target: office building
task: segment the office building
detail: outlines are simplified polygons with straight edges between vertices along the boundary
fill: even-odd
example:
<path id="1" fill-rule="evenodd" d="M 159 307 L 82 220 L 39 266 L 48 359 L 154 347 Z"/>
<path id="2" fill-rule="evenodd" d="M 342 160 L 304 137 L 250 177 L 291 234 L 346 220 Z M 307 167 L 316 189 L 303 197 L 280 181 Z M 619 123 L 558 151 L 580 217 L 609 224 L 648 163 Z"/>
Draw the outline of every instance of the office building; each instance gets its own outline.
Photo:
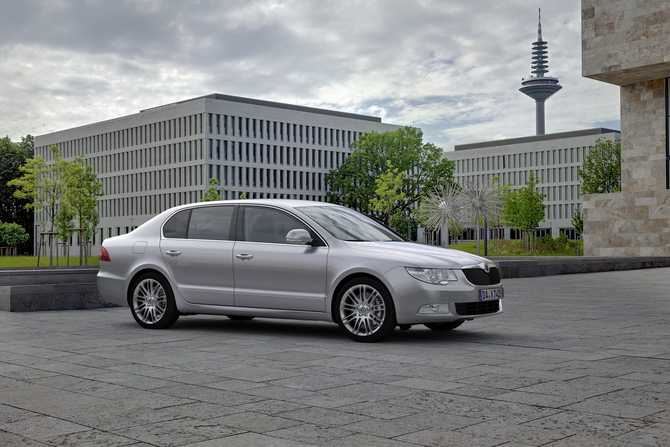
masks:
<path id="1" fill-rule="evenodd" d="M 442 156 L 456 163 L 454 178 L 456 183 L 461 184 L 492 181 L 494 177 L 498 178 L 501 185 L 510 184 L 513 190 L 524 186 L 531 173 L 535 176 L 539 190 L 545 195 L 545 217 L 538 231 L 539 235 L 550 234 L 555 238 L 562 232 L 574 238 L 574 228 L 571 222 L 576 210 L 582 210 L 582 202 L 580 180 L 577 170 L 582 166 L 583 160 L 598 138 L 606 138 L 612 140 L 619 138 L 619 131 L 602 128 L 595 128 L 578 131 L 549 134 L 469 144 L 456 145 L 454 151 L 446 152 Z M 504 228 L 504 238 L 513 238 L 517 236 L 510 228 Z M 466 234 L 466 238 L 471 239 L 475 236 L 470 229 Z"/>
<path id="2" fill-rule="evenodd" d="M 223 199 L 239 198 L 243 194 L 248 198 L 284 198 L 325 201 L 326 195 L 324 176 L 332 169 L 338 168 L 350 152 L 351 144 L 364 133 L 394 131 L 400 126 L 381 123 L 382 118 L 218 94 L 204 96 L 145 110 L 132 115 L 39 136 L 35 140 L 35 154 L 53 161 L 49 148 L 56 144 L 66 160 L 83 154 L 86 165 L 92 166 L 104 188 L 104 196 L 99 199 L 100 224 L 93 244 L 98 247 L 104 238 L 126 233 L 155 215 L 173 206 L 200 201 L 212 178 L 218 179 Z"/>

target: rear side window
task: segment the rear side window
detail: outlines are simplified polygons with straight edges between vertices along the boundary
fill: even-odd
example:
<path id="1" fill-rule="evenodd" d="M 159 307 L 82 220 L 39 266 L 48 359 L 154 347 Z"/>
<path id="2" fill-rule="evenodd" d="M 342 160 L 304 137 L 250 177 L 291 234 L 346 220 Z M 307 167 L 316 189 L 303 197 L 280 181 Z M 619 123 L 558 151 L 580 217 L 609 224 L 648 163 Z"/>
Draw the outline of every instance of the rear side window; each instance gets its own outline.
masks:
<path id="1" fill-rule="evenodd" d="M 163 233 L 164 237 L 169 238 L 186 238 L 187 231 L 189 219 L 191 214 L 191 210 L 184 210 L 177 213 L 170 218 L 164 225 L 163 229 Z"/>
<path id="2" fill-rule="evenodd" d="M 190 221 L 188 228 L 188 239 L 194 239 L 221 240 L 231 240 L 230 233 L 234 207 L 232 206 L 217 206 L 213 207 L 209 207 L 193 208 Z"/>
<path id="3" fill-rule="evenodd" d="M 210 240 L 231 240 L 231 232 L 230 232 L 233 216 L 234 206 L 212 206 L 210 207 L 201 207 L 181 211 L 172 216 L 164 225 L 163 230 L 163 236 L 166 238 L 172 238 Z"/>

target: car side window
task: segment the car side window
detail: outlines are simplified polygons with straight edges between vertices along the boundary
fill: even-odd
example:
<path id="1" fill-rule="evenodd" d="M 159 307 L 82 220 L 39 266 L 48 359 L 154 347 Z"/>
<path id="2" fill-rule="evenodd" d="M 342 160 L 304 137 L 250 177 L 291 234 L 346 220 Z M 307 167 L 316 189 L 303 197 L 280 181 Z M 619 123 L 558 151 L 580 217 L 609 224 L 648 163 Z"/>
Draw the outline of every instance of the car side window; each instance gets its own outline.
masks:
<path id="1" fill-rule="evenodd" d="M 230 232 L 234 208 L 233 206 L 211 206 L 209 207 L 200 207 L 192 209 L 192 213 L 188 227 L 188 231 L 187 235 L 188 239 L 225 240 L 231 240 Z"/>
<path id="2" fill-rule="evenodd" d="M 187 231 L 189 219 L 191 214 L 191 210 L 189 209 L 178 212 L 174 215 L 164 224 L 163 229 L 163 234 L 165 238 L 186 238 Z"/>
<path id="3" fill-rule="evenodd" d="M 304 229 L 310 231 L 304 224 L 297 219 L 283 212 L 271 208 L 246 206 L 244 211 L 243 228 L 243 240 L 251 242 L 280 243 L 286 243 L 286 235 L 290 230 L 297 229 Z"/>

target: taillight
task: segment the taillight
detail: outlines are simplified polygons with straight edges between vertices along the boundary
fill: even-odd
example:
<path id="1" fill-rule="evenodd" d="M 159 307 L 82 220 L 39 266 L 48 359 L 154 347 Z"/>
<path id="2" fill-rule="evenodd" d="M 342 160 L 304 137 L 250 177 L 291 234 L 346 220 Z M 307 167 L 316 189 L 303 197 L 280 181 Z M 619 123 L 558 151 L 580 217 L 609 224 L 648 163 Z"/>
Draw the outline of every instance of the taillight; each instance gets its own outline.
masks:
<path id="1" fill-rule="evenodd" d="M 111 259 L 107 250 L 103 247 L 101 247 L 100 256 L 99 260 L 101 261 L 99 262 L 111 262 Z"/>

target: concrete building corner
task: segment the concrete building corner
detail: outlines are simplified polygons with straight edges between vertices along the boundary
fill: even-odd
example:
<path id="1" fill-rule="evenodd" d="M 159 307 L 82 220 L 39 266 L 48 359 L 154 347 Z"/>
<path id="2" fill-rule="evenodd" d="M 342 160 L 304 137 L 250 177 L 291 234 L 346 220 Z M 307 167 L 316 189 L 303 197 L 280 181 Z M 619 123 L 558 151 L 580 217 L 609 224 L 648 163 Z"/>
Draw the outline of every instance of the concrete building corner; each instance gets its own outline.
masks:
<path id="1" fill-rule="evenodd" d="M 665 256 L 670 255 L 670 196 L 668 177 L 669 166 L 668 161 L 668 80 L 670 76 L 670 2 L 662 1 L 636 2 L 632 0 L 620 0 L 604 1 L 582 0 L 582 74 L 586 77 L 620 86 L 622 156 L 621 171 L 622 185 L 620 193 L 585 195 L 583 200 L 585 255 L 590 256 Z"/>

